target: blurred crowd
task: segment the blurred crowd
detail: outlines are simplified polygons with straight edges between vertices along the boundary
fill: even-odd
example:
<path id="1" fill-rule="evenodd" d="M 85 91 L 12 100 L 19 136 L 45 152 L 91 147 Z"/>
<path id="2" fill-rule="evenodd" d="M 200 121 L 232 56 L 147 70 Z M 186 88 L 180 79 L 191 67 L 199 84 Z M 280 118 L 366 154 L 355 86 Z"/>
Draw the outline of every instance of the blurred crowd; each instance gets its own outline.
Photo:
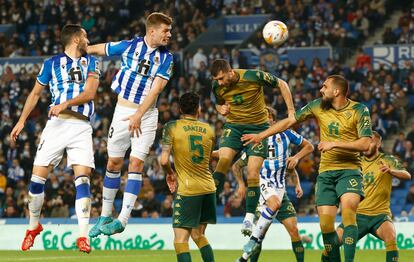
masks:
<path id="1" fill-rule="evenodd" d="M 379 25 L 386 15 L 388 0 L 359 1 L 299 1 L 260 0 L 256 1 L 203 1 L 199 0 L 187 1 L 26 1 L 19 5 L 16 1 L 0 0 L 0 20 L 2 24 L 13 23 L 18 31 L 10 38 L 0 33 L 0 56 L 51 55 L 62 51 L 59 42 L 60 26 L 68 22 L 79 23 L 87 30 L 92 43 L 128 39 L 144 32 L 144 17 L 150 13 L 145 10 L 162 11 L 174 17 L 173 37 L 169 48 L 176 53 L 183 48 L 205 29 L 208 22 L 215 17 L 226 14 L 250 14 L 275 13 L 278 18 L 287 22 L 291 34 L 286 46 L 333 45 L 352 46 Z M 291 89 L 296 109 L 320 96 L 319 90 L 325 78 L 331 74 L 343 74 L 350 82 L 350 98 L 363 103 L 370 109 L 374 129 L 386 138 L 404 129 L 408 115 L 414 110 L 414 65 L 408 59 L 401 69 L 394 63 L 390 69 L 381 66 L 377 71 L 372 68 L 372 59 L 359 48 L 354 67 L 343 67 L 339 56 L 322 61 L 316 58 L 308 67 L 303 59 L 294 65 L 285 59 L 269 62 L 263 54 L 257 66 L 252 66 L 239 50 L 222 47 L 213 47 L 208 50 L 199 49 L 195 54 L 187 54 L 177 67 L 184 70 L 177 70 L 158 101 L 159 117 L 156 139 L 145 163 L 145 173 L 142 189 L 132 213 L 132 217 L 171 217 L 173 195 L 168 192 L 164 174 L 159 164 L 161 132 L 164 124 L 179 117 L 178 99 L 183 93 L 191 91 L 199 93 L 202 97 L 201 118 L 213 126 L 218 140 L 222 133 L 225 119 L 215 111 L 215 99 L 211 91 L 211 78 L 208 68 L 217 57 L 229 60 L 233 68 L 249 68 L 267 71 L 287 81 Z M 0 217 L 27 217 L 28 185 L 36 149 L 42 129 L 47 121 L 47 112 L 50 99 L 49 91 L 45 89 L 37 106 L 31 114 L 17 142 L 10 141 L 8 135 L 21 114 L 25 100 L 34 84 L 36 76 L 40 68 L 36 65 L 29 73 L 24 67 L 18 72 L 13 72 L 10 67 L 6 67 L 0 81 Z M 102 74 L 97 95 L 95 99 L 96 113 L 91 122 L 94 132 L 95 169 L 91 180 L 92 204 L 92 218 L 100 215 L 102 197 L 101 193 L 107 158 L 107 135 L 117 98 L 110 89 L 111 82 L 118 69 L 114 63 L 110 63 Z M 42 213 L 46 217 L 70 217 L 74 215 L 74 204 L 75 190 L 72 173 L 64 159 L 51 173 L 46 185 L 46 198 Z M 301 161 L 297 168 L 301 179 L 307 186 L 307 193 L 299 201 L 292 192 L 293 182 L 288 177 L 288 193 L 298 210 L 299 215 L 315 215 L 313 192 L 321 153 L 316 151 Z M 223 191 L 218 197 L 218 212 L 228 217 L 244 215 L 245 202 L 237 194 L 236 182 L 230 169 Z M 409 134 L 401 133 L 395 143 L 393 150 L 410 172 L 414 171 L 414 126 Z M 278 118 L 286 117 L 286 109 L 279 90 L 265 86 L 266 103 L 276 109 Z M 309 120 L 294 128 L 316 146 L 319 141 L 319 130 L 315 120 Z M 125 185 L 127 160 L 125 160 L 123 180 L 114 204 L 114 213 L 119 212 L 122 204 L 122 190 Z M 402 32 L 408 20 L 408 29 L 413 22 L 411 13 L 406 13 L 401 20 Z M 258 48 L 264 48 L 258 37 L 249 41 Z M 211 170 L 215 168 L 218 159 L 212 159 Z M 404 187 L 403 183 L 394 183 L 397 188 Z M 339 7 L 333 9 L 335 2 Z"/>
<path id="2" fill-rule="evenodd" d="M 414 5 L 412 1 L 411 3 L 407 2 L 403 11 L 403 15 L 399 18 L 398 25 L 394 30 L 391 26 L 387 26 L 383 34 L 382 39 L 382 44 L 414 44 Z"/>

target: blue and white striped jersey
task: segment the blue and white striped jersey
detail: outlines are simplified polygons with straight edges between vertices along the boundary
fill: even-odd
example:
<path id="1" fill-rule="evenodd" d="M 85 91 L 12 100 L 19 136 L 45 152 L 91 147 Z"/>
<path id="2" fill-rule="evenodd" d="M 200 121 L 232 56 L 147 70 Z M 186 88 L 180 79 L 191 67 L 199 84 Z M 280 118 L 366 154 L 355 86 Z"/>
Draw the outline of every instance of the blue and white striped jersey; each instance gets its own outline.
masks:
<path id="1" fill-rule="evenodd" d="M 173 55 L 164 47 L 152 48 L 147 45 L 143 37 L 138 37 L 133 39 L 116 42 L 110 42 L 105 45 L 106 56 L 116 56 L 120 55 L 122 63 L 121 68 L 115 76 L 112 82 L 111 88 L 121 97 L 131 102 L 138 104 L 142 103 L 150 90 L 156 76 L 169 80 L 172 73 L 173 61 Z"/>
<path id="2" fill-rule="evenodd" d="M 283 132 L 278 133 L 268 138 L 268 157 L 264 160 L 262 168 L 260 174 L 262 179 L 270 180 L 276 184 L 276 187 L 280 188 L 285 187 L 285 178 L 287 166 L 286 161 L 290 155 L 289 144 L 299 145 L 303 142 L 303 137 L 294 131 L 289 129 Z"/>
<path id="3" fill-rule="evenodd" d="M 64 53 L 63 53 L 45 60 L 37 77 L 37 81 L 44 86 L 48 85 L 52 96 L 51 106 L 58 105 L 77 96 L 84 91 L 84 87 L 89 74 L 94 73 L 100 75 L 99 64 L 98 60 L 94 56 L 85 55 L 77 59 L 73 59 Z M 82 105 L 73 106 L 68 109 L 88 117 L 91 117 L 94 112 L 94 105 L 93 101 L 90 101 Z"/>

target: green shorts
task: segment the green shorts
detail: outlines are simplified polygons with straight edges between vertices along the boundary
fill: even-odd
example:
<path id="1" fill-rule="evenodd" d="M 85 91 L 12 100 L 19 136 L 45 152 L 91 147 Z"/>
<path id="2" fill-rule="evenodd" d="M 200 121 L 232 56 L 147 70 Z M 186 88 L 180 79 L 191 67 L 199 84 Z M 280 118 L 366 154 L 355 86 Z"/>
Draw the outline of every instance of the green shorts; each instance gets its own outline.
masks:
<path id="1" fill-rule="evenodd" d="M 281 206 L 276 216 L 276 219 L 280 222 L 281 222 L 286 219 L 292 217 L 296 217 L 296 212 L 294 207 L 287 194 L 288 193 L 285 193 L 282 200 Z"/>
<path id="2" fill-rule="evenodd" d="M 387 214 L 382 214 L 373 216 L 369 216 L 360 214 L 357 214 L 358 236 L 358 240 L 362 238 L 369 233 L 379 238 L 376 232 L 379 228 L 384 222 L 388 221 L 392 222 L 392 221 L 391 217 Z M 344 225 L 342 223 L 338 226 L 341 228 L 344 228 Z"/>
<path id="3" fill-rule="evenodd" d="M 343 194 L 352 192 L 360 195 L 362 200 L 364 196 L 362 181 L 362 175 L 359 170 L 351 169 L 346 169 L 342 170 L 327 171 L 320 173 L 317 177 L 316 190 L 316 205 L 319 206 L 327 205 L 330 206 L 339 205 L 340 199 Z"/>
<path id="4" fill-rule="evenodd" d="M 201 224 L 216 224 L 216 193 L 210 193 L 208 194 L 199 195 L 193 196 L 187 196 L 177 195 L 174 201 L 173 206 L 173 228 L 197 228 Z"/>
<path id="5" fill-rule="evenodd" d="M 269 127 L 269 124 L 267 123 L 255 125 L 251 124 L 237 124 L 225 123 L 223 130 L 223 133 L 220 140 L 220 147 L 228 147 L 233 149 L 239 152 L 244 149 L 243 143 L 241 140 L 242 135 L 247 134 L 257 134 L 265 130 Z M 252 144 L 248 145 L 246 152 L 248 156 L 259 156 L 267 159 L 268 152 L 267 143 L 267 139 L 264 139 L 259 145 L 252 149 Z"/>

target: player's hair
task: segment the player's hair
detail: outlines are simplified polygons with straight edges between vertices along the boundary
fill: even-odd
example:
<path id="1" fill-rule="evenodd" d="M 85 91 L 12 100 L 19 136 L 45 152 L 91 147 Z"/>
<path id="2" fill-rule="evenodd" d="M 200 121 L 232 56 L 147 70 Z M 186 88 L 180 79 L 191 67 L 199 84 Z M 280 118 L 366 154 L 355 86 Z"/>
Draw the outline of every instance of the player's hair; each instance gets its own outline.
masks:
<path id="1" fill-rule="evenodd" d="M 331 75 L 326 78 L 328 79 L 332 79 L 332 83 L 341 90 L 343 95 L 346 96 L 348 93 L 349 86 L 348 82 L 343 76 L 339 75 Z"/>
<path id="2" fill-rule="evenodd" d="M 179 100 L 179 104 L 180 110 L 182 114 L 195 115 L 197 114 L 199 107 L 200 100 L 200 96 L 198 94 L 191 92 L 190 92 L 182 95 Z"/>
<path id="3" fill-rule="evenodd" d="M 273 121 L 276 121 L 277 117 L 277 113 L 275 109 L 269 106 L 266 106 L 266 110 L 267 110 L 270 116 L 272 116 Z"/>
<path id="4" fill-rule="evenodd" d="M 61 42 L 63 46 L 64 47 L 68 45 L 72 39 L 72 37 L 81 33 L 82 32 L 82 28 L 81 25 L 77 24 L 66 24 L 63 28 L 61 32 Z"/>
<path id="5" fill-rule="evenodd" d="M 215 77 L 218 75 L 220 71 L 227 72 L 231 70 L 231 67 L 228 61 L 223 59 L 216 59 L 213 63 L 211 67 L 211 74 L 214 78 Z"/>
<path id="6" fill-rule="evenodd" d="M 382 136 L 376 131 L 372 131 L 372 137 L 376 137 L 377 138 L 381 141 L 382 141 Z"/>
<path id="7" fill-rule="evenodd" d="M 169 25 L 171 25 L 173 21 L 171 17 L 162 13 L 158 12 L 153 12 L 147 17 L 146 22 L 146 29 L 148 30 L 149 28 L 158 26 L 162 24 Z"/>

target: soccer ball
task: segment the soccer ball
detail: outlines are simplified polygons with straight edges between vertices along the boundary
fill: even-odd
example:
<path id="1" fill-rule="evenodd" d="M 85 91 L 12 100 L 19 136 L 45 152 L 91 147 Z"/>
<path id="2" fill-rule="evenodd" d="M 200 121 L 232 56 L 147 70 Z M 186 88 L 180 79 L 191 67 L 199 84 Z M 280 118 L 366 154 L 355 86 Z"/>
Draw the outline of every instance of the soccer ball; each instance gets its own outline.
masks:
<path id="1" fill-rule="evenodd" d="M 262 34 L 264 39 L 267 44 L 276 46 L 280 45 L 286 41 L 288 37 L 288 29 L 286 25 L 282 22 L 277 20 L 274 20 L 269 22 L 263 27 Z"/>

